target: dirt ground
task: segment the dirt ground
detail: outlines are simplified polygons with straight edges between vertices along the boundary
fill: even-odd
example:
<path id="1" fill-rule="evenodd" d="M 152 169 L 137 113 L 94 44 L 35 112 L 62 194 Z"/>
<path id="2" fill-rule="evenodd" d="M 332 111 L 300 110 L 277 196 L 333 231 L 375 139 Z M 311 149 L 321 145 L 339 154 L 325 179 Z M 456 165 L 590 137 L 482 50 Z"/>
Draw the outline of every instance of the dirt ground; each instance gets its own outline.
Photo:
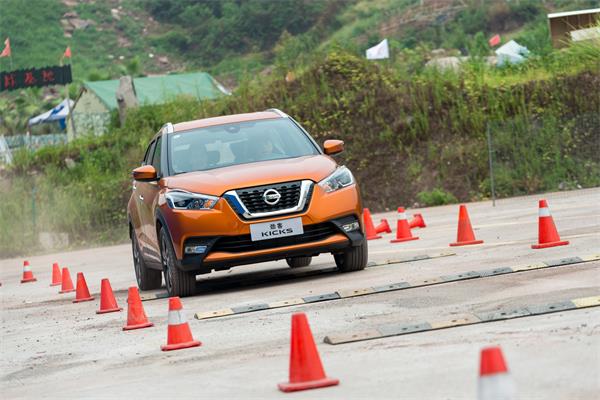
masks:
<path id="1" fill-rule="evenodd" d="M 520 306 L 545 304 L 600 294 L 600 260 L 569 265 L 293 306 L 203 320 L 194 319 L 193 314 L 258 303 L 267 303 L 351 289 L 379 286 L 404 281 L 419 281 L 467 271 L 516 266 L 600 253 L 600 188 L 499 200 L 494 208 L 489 201 L 468 204 L 476 236 L 486 242 L 482 245 L 449 248 L 448 243 L 455 241 L 458 206 L 454 205 L 407 211 L 423 213 L 428 227 L 412 231 L 421 239 L 392 245 L 393 234 L 369 242 L 369 260 L 376 262 L 397 258 L 455 252 L 450 256 L 372 267 L 349 275 L 330 271 L 334 260 L 329 254 L 315 258 L 309 268 L 292 270 L 282 261 L 241 267 L 198 277 L 198 295 L 182 299 L 194 337 L 204 343 L 201 347 L 162 353 L 159 346 L 166 343 L 168 299 L 145 300 L 145 310 L 154 327 L 125 333 L 127 287 L 135 284 L 129 244 L 28 257 L 38 282 L 20 285 L 23 259 L 0 259 L 1 334 L 0 386 L 3 399 L 69 398 L 257 398 L 348 399 L 352 398 L 475 399 L 480 348 L 490 345 L 501 345 L 520 399 L 595 399 L 600 391 L 600 306 L 338 345 L 325 344 L 323 338 L 334 333 L 363 331 L 390 324 L 413 323 Z M 288 381 L 290 318 L 294 312 L 306 312 L 327 374 L 341 380 L 338 386 L 290 394 L 278 392 L 277 383 Z M 74 293 L 59 295 L 57 287 L 50 287 L 52 262 L 69 267 L 74 281 L 77 272 L 84 272 L 95 301 L 73 304 Z M 571 241 L 569 245 L 534 251 L 529 246 L 537 241 L 537 199 L 546 197 L 562 238 Z M 101 278 L 109 278 L 123 312 L 97 315 Z M 396 213 L 375 214 L 376 223 L 384 216 L 395 226 Z"/>

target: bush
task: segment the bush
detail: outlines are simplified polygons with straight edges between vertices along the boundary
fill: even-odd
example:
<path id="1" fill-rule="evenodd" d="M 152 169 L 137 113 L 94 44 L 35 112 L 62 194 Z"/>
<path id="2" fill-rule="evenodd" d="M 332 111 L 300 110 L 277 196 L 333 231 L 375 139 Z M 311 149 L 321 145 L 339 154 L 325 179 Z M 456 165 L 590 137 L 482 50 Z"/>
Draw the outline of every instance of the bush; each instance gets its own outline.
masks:
<path id="1" fill-rule="evenodd" d="M 435 188 L 430 191 L 422 191 L 417 194 L 417 199 L 420 204 L 426 206 L 433 206 L 449 204 L 457 203 L 458 201 L 456 197 L 450 193 L 440 188 Z"/>

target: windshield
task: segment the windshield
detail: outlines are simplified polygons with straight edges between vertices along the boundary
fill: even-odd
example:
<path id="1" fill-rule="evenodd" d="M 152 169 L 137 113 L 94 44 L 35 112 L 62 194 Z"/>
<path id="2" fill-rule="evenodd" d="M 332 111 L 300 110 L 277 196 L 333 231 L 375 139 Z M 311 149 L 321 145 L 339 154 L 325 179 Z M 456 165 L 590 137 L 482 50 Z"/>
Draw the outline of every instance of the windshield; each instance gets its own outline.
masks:
<path id="1" fill-rule="evenodd" d="M 221 125 L 197 129 L 169 135 L 169 159 L 171 170 L 176 174 L 194 171 L 200 171 L 240 164 L 313 155 L 319 154 L 318 150 L 310 139 L 290 120 L 286 118 L 252 121 Z"/>

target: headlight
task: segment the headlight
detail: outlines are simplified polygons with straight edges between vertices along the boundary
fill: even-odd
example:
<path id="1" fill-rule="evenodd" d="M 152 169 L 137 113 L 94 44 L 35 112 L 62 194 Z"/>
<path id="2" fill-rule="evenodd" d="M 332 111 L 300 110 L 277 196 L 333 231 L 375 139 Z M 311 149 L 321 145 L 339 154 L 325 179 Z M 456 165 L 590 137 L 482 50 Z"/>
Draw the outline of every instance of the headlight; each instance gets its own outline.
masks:
<path id="1" fill-rule="evenodd" d="M 332 192 L 348 186 L 355 183 L 354 177 L 353 176 L 349 169 L 344 166 L 341 166 L 335 170 L 332 174 L 318 183 L 319 186 L 323 188 L 327 193 Z"/>
<path id="2" fill-rule="evenodd" d="M 189 192 L 181 190 L 174 190 L 166 192 L 165 196 L 169 207 L 173 209 L 188 210 L 203 210 L 212 209 L 216 204 L 219 198 L 219 197 Z"/>

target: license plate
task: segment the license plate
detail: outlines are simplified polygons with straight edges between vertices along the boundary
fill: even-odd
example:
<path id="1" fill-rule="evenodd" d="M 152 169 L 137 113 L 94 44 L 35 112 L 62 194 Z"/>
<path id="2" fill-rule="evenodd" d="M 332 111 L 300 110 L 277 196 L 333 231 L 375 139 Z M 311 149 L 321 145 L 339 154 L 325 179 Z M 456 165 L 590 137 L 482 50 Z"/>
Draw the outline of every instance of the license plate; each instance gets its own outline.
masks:
<path id="1" fill-rule="evenodd" d="M 303 234 L 303 227 L 301 218 L 295 218 L 291 219 L 281 220 L 273 222 L 259 223 L 250 225 L 251 239 L 252 241 L 256 241 L 272 239 Z"/>

